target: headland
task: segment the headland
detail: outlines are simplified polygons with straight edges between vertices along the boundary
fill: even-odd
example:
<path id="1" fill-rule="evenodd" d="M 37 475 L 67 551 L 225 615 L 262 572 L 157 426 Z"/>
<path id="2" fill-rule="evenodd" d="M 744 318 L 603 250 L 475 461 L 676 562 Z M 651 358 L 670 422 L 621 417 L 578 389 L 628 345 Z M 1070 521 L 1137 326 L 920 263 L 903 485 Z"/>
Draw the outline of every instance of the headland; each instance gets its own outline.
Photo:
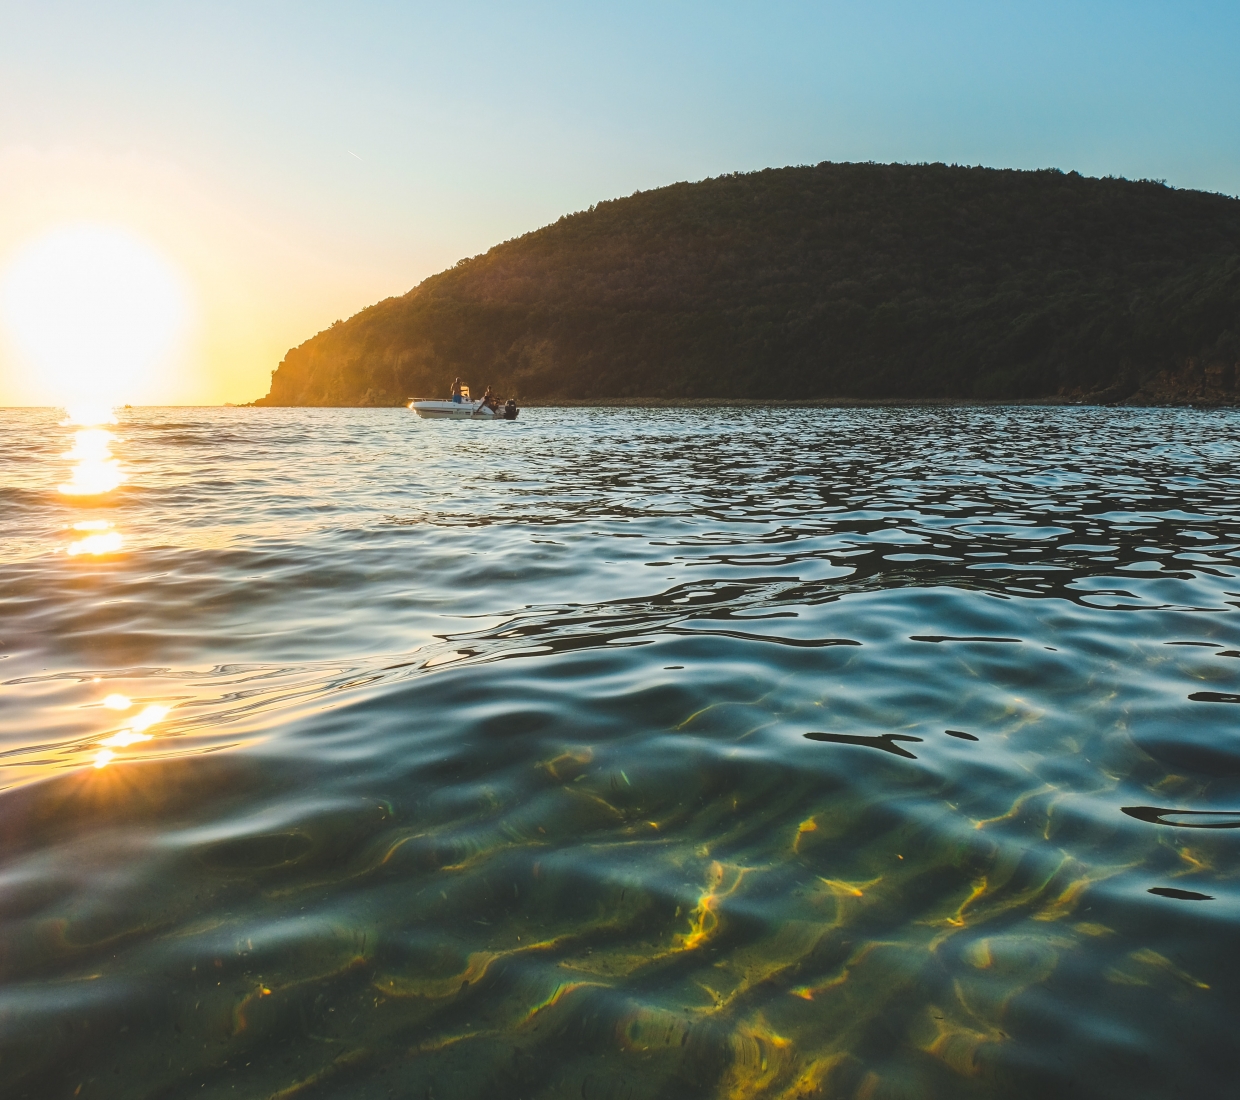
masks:
<path id="1" fill-rule="evenodd" d="M 682 183 L 599 204 L 466 260 L 319 333 L 287 353 L 260 405 L 386 406 L 441 393 L 453 375 L 530 403 L 631 401 L 874 402 L 1044 400 L 1063 403 L 1236 404 L 1240 396 L 1240 199 L 1170 188 L 1159 182 L 1087 177 L 1055 170 L 1021 171 L 950 166 L 823 163 Z"/>

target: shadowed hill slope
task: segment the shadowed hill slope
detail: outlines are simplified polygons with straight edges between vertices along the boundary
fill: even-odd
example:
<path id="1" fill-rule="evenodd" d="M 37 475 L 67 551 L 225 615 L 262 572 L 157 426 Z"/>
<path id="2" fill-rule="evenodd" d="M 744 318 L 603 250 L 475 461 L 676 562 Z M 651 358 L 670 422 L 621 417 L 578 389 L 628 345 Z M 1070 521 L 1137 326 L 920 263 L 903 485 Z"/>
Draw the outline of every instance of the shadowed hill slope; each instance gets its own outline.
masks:
<path id="1" fill-rule="evenodd" d="M 413 396 L 443 396 L 456 373 L 478 391 L 486 384 L 524 398 L 973 398 L 1027 398 L 1058 394 L 1232 401 L 1240 349 L 1240 200 L 1142 182 L 1070 174 L 955 167 L 826 163 L 683 183 L 599 204 L 463 262 L 320 333 L 286 354 L 261 405 L 389 405 Z"/>

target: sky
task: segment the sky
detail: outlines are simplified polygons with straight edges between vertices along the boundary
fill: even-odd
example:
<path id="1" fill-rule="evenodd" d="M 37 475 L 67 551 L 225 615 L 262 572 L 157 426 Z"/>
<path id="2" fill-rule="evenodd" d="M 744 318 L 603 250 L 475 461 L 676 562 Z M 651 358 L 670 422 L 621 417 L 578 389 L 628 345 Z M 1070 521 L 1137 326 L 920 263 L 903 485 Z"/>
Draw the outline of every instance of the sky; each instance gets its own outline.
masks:
<path id="1" fill-rule="evenodd" d="M 721 173 L 824 161 L 945 162 L 1161 179 L 1173 186 L 1240 194 L 1240 4 L 1206 2 L 902 2 L 624 3 L 354 2 L 0 0 L 0 405 L 62 403 L 119 360 L 145 358 L 116 396 L 138 403 L 240 403 L 261 396 L 285 352 L 329 325 L 466 257 L 604 199 Z M 111 287 L 121 317 L 161 309 L 150 330 L 172 335 L 129 344 L 79 299 L 93 281 Z M 51 330 L 77 325 L 80 340 L 52 339 Z M 116 341 L 93 365 L 89 348 Z"/>

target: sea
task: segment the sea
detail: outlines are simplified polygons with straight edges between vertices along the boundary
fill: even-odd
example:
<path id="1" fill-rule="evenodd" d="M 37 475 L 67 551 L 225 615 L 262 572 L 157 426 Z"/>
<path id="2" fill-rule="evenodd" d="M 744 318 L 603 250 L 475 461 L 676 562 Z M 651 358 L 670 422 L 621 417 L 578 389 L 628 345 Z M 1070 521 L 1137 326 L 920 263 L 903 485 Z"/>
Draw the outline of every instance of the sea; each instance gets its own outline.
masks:
<path id="1" fill-rule="evenodd" d="M 1240 413 L 1229 410 L 938 406 L 862 408 L 527 408 L 514 423 L 425 422 L 404 409 L 127 408 L 92 418 L 49 409 L 0 410 L 0 1097 L 36 1100 L 387 1100 L 742 1100 L 1235 1097 L 1240 1077 Z"/>

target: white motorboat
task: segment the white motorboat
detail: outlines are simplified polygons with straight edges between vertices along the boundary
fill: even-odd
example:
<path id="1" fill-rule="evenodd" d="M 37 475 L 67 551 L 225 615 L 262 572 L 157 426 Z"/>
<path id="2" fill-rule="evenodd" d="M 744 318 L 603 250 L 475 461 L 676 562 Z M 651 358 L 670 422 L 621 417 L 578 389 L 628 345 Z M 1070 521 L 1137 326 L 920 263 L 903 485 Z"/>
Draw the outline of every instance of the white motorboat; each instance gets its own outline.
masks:
<path id="1" fill-rule="evenodd" d="M 410 400 L 407 407 L 421 417 L 428 418 L 445 418 L 484 421 L 515 419 L 519 411 L 514 400 L 510 400 L 505 406 L 498 406 L 493 409 L 484 405 L 482 401 L 472 401 L 468 387 L 462 386 L 461 400 L 415 398 Z"/>
<path id="2" fill-rule="evenodd" d="M 408 407 L 421 417 L 430 418 L 443 418 L 485 420 L 496 419 L 491 409 L 482 406 L 481 402 L 474 403 L 468 401 L 454 402 L 450 399 L 415 399 L 410 401 Z"/>

